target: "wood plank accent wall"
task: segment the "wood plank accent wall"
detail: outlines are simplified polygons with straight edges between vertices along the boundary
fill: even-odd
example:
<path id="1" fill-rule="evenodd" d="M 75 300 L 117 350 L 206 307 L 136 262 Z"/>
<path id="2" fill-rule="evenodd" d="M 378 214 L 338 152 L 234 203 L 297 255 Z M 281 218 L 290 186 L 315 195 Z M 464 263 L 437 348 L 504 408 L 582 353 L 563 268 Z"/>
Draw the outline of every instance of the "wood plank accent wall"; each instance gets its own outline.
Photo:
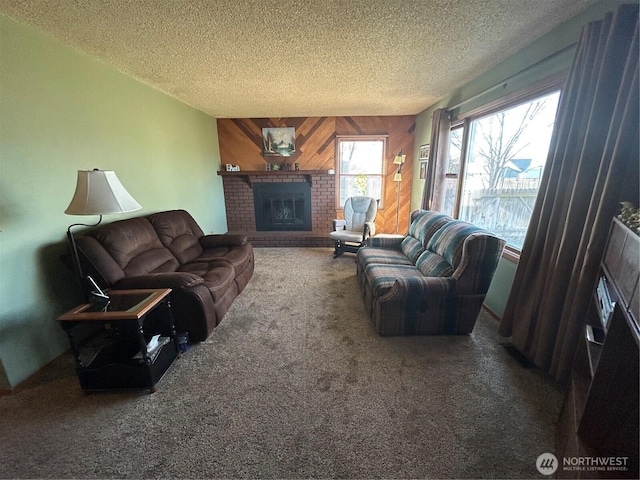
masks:
<path id="1" fill-rule="evenodd" d="M 239 165 L 242 170 L 264 171 L 266 163 L 278 163 L 277 157 L 263 157 L 262 152 L 262 127 L 294 127 L 296 131 L 296 155 L 282 160 L 292 164 L 299 163 L 301 170 L 337 170 L 336 159 L 336 135 L 387 135 L 386 170 L 384 185 L 383 203 L 384 207 L 379 211 L 376 223 L 378 233 L 395 233 L 397 197 L 397 184 L 393 180 L 396 169 L 392 163 L 395 156 L 401 149 L 407 156 L 402 171 L 402 181 L 400 187 L 400 198 L 399 229 L 400 233 L 406 232 L 408 225 L 414 156 L 413 148 L 415 124 L 415 116 L 337 117 L 301 117 L 279 118 L 229 119 L 217 119 L 220 154 L 222 165 L 228 164 Z M 336 218 L 340 218 L 342 212 L 336 209 Z"/>

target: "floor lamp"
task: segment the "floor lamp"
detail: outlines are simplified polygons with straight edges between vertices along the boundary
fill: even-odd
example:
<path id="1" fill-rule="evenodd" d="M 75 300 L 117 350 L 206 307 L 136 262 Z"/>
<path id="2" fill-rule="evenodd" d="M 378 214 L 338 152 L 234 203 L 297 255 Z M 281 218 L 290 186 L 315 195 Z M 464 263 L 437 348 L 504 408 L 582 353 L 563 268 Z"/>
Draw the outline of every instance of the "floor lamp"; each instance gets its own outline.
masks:
<path id="1" fill-rule="evenodd" d="M 399 228 L 399 219 L 400 197 L 400 191 L 401 187 L 402 177 L 401 171 L 407 155 L 402 154 L 402 148 L 396 157 L 393 162 L 394 165 L 399 165 L 398 169 L 394 176 L 393 181 L 397 183 L 397 201 L 396 224 L 396 234 L 398 234 Z"/>
<path id="2" fill-rule="evenodd" d="M 98 223 L 92 224 L 76 223 L 69 226 L 67 230 L 67 235 L 74 269 L 79 281 L 83 295 L 88 298 L 87 289 L 74 237 L 71 229 L 78 226 L 93 227 L 101 223 L 103 215 L 110 214 L 124 213 L 139 210 L 141 207 L 120 182 L 114 171 L 110 171 L 94 169 L 88 171 L 78 170 L 77 175 L 77 182 L 74 195 L 65 213 L 69 215 L 99 215 Z"/>

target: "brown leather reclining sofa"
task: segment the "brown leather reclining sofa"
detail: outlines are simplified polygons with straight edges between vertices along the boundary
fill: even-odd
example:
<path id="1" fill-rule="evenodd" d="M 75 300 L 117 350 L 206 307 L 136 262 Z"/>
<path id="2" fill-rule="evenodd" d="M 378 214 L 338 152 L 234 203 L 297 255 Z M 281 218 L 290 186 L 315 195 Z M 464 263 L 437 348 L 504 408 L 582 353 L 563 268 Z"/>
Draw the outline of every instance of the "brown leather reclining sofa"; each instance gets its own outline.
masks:
<path id="1" fill-rule="evenodd" d="M 84 274 L 92 276 L 101 287 L 113 289 L 170 288 L 174 319 L 177 332 L 187 332 L 191 341 L 203 341 L 221 321 L 235 299 L 249 282 L 254 270 L 253 248 L 245 236 L 227 234 L 206 236 L 190 214 L 183 210 L 173 210 L 114 222 L 97 227 L 76 238 L 77 247 Z"/>

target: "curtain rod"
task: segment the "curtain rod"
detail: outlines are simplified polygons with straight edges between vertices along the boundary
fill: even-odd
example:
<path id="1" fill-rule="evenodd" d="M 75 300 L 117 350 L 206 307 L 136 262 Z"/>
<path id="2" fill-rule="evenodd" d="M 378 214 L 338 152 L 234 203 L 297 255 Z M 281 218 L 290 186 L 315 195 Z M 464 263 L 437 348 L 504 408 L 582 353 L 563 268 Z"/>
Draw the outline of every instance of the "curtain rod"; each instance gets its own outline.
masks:
<path id="1" fill-rule="evenodd" d="M 453 106 L 446 109 L 446 112 L 449 113 L 463 105 L 483 96 L 501 87 L 506 87 L 507 83 L 536 67 L 574 48 L 578 44 L 575 42 L 560 50 L 517 72 L 501 82 L 490 87 L 467 99 Z"/>

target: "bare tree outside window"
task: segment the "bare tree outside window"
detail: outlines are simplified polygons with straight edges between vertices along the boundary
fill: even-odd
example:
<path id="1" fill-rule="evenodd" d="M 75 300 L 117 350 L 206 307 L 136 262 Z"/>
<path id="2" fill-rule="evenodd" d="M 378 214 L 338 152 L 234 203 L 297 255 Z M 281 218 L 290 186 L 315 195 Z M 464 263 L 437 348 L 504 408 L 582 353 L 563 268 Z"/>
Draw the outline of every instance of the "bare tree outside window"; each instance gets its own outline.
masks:
<path id="1" fill-rule="evenodd" d="M 559 97 L 559 91 L 538 99 L 473 121 L 470 125 L 468 155 L 463 182 L 463 189 L 460 207 L 460 218 L 492 231 L 508 241 L 508 245 L 521 249 L 535 201 L 548 151 Z M 452 135 L 451 143 L 453 153 L 457 145 L 459 153 L 461 148 L 460 139 Z"/>
<path id="2" fill-rule="evenodd" d="M 523 109 L 518 108 L 500 112 L 477 122 L 478 137 L 476 155 L 484 159 L 483 169 L 486 174 L 488 181 L 487 189 L 495 189 L 501 187 L 505 177 L 512 167 L 509 163 L 532 142 L 532 135 L 525 134 L 549 101 L 549 97 L 526 104 Z"/>

